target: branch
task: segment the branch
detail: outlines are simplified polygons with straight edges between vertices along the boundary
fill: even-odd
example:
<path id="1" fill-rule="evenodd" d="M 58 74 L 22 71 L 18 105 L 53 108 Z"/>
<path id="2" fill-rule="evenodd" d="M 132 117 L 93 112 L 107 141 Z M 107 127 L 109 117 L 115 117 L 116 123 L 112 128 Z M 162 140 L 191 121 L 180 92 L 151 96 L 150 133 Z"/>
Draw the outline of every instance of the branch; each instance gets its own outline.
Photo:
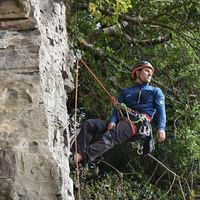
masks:
<path id="1" fill-rule="evenodd" d="M 175 172 L 170 169 L 160 161 L 152 155 L 148 153 L 147 155 L 152 159 L 158 163 L 169 172 L 174 175 L 175 178 L 181 179 L 181 177 L 175 173 Z"/>
<path id="2" fill-rule="evenodd" d="M 194 50 L 198 58 L 199 56 L 197 50 L 196 52 L 196 47 L 193 45 L 191 43 L 186 37 L 186 36 L 179 31 L 174 28 L 171 27 L 167 25 L 156 21 L 152 21 L 152 17 L 144 18 L 139 16 L 135 17 L 130 16 L 126 14 L 121 14 L 123 15 L 119 16 L 119 19 L 124 21 L 129 22 L 136 25 L 143 24 L 156 25 L 156 26 L 165 28 L 174 32 L 181 36 Z M 108 11 L 103 8 L 98 8 L 98 9 L 101 13 L 106 15 L 109 16 L 113 16 L 114 14 L 114 12 Z M 82 9 L 88 9 L 88 3 L 78 3 L 80 4 L 76 4 L 77 8 Z"/>
<path id="3" fill-rule="evenodd" d="M 102 33 L 106 34 L 110 36 L 119 36 L 124 38 L 125 40 L 134 45 L 138 45 L 145 46 L 149 45 L 151 46 L 164 43 L 172 39 L 172 35 L 171 33 L 165 36 L 151 39 L 147 39 L 141 40 L 134 38 L 123 32 L 121 26 L 117 25 L 112 25 L 114 26 L 107 27 L 103 29 L 100 29 L 91 35 L 94 36 L 92 37 L 100 35 Z"/>
<path id="4" fill-rule="evenodd" d="M 187 36 L 182 33 L 181 34 L 181 29 L 180 31 L 175 29 L 176 28 L 173 28 L 165 24 L 159 22 L 153 21 L 151 23 L 147 23 L 147 24 L 154 25 L 165 28 L 172 31 L 176 33 L 189 44 L 189 46 L 193 48 L 194 52 L 195 52 L 197 57 L 199 57 L 199 55 L 196 49 L 200 50 L 198 49 L 200 48 L 193 46 L 195 45 L 191 45 L 193 44 L 186 38 Z"/>
<path id="5" fill-rule="evenodd" d="M 186 36 L 191 39 L 195 39 L 196 37 L 193 32 L 194 31 L 190 31 L 194 29 L 194 28 L 190 26 L 190 28 L 188 28 L 186 24 L 183 22 L 179 20 L 172 15 L 170 14 L 166 14 L 166 16 L 168 16 L 172 18 L 178 23 L 184 27 L 189 33 L 192 33 L 190 34 L 194 37 Z M 198 41 L 195 42 L 200 43 Z"/>
<path id="6" fill-rule="evenodd" d="M 105 164 L 116 171 L 119 176 L 119 178 L 121 178 L 122 180 L 123 176 L 123 172 L 121 172 L 113 166 L 107 162 L 103 160 L 97 160 L 97 163 L 104 163 Z"/>
<path id="7" fill-rule="evenodd" d="M 177 90 L 179 89 L 173 88 L 173 89 L 168 87 L 162 83 L 153 79 L 152 82 L 154 84 L 162 88 L 167 92 L 172 94 L 177 97 L 180 97 L 181 91 Z"/>
<path id="8" fill-rule="evenodd" d="M 155 20 L 161 17 L 169 14 L 170 12 L 182 7 L 183 6 L 185 6 L 185 2 L 184 0 L 181 4 L 181 2 L 177 2 L 174 4 L 169 5 L 165 7 L 165 8 L 161 10 L 160 14 L 154 15 L 156 16 L 151 17 L 152 20 Z M 193 3 L 195 4 L 196 3 L 192 1 L 194 0 L 190 0 L 190 2 L 188 2 L 188 4 Z"/>
<path id="9" fill-rule="evenodd" d="M 151 18 L 146 18 L 138 16 L 134 17 L 132 15 L 132 17 L 128 15 L 124 14 L 123 14 L 119 16 L 119 19 L 122 20 L 129 22 L 131 22 L 133 24 L 141 24 L 146 23 L 151 21 Z M 107 10 L 101 7 L 98 7 L 98 10 L 103 14 L 107 16 L 112 16 L 116 13 Z M 77 10 L 78 9 L 88 10 L 89 4 L 87 3 L 77 3 L 76 6 Z"/>
<path id="10" fill-rule="evenodd" d="M 147 46 L 147 45 L 151 46 L 164 43 L 172 39 L 172 34 L 170 33 L 169 35 L 157 38 L 143 40 L 139 40 L 131 37 L 128 35 L 124 35 L 126 39 L 127 40 L 133 44 L 138 45 L 138 44 L 142 46 Z"/>
<path id="11" fill-rule="evenodd" d="M 157 200 L 160 200 L 168 194 L 171 190 L 175 182 L 176 178 L 176 176 L 174 176 L 172 183 L 169 188 L 167 192 L 162 196 Z"/>
<path id="12" fill-rule="evenodd" d="M 90 42 L 89 44 L 87 40 L 83 39 L 79 39 L 79 41 L 83 47 L 87 49 L 98 56 L 104 59 L 110 59 L 118 63 L 121 63 L 123 66 L 124 64 L 123 60 L 119 59 L 118 58 L 107 53 L 105 51 L 98 47 L 96 47 L 92 44 Z"/>
<path id="13" fill-rule="evenodd" d="M 185 6 L 185 2 L 178 4 L 174 4 L 166 7 L 164 11 L 160 14 L 149 17 L 134 16 L 126 15 L 128 14 L 123 14 L 119 16 L 119 19 L 124 21 L 129 22 L 133 24 L 148 24 L 152 22 L 152 21 L 161 17 L 168 14 L 172 11 L 183 6 Z M 102 7 L 98 7 L 97 9 L 103 14 L 107 16 L 112 16 L 116 13 L 107 10 Z M 77 9 L 79 9 L 88 10 L 89 4 L 87 3 L 78 3 L 75 5 Z M 191 1 L 187 3 L 198 3 L 192 0 Z"/>
<path id="14" fill-rule="evenodd" d="M 97 36 L 103 33 L 103 34 L 114 35 L 117 33 L 120 33 L 121 31 L 121 26 L 117 25 L 114 25 L 112 26 L 100 29 L 95 32 L 89 35 L 96 36 Z"/>

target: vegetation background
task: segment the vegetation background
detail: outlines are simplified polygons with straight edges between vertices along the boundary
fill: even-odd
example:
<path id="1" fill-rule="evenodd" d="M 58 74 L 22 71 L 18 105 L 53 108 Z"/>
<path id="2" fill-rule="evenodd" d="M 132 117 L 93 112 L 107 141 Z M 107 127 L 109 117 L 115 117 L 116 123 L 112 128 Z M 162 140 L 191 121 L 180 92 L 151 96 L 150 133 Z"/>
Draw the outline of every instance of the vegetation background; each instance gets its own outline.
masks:
<path id="1" fill-rule="evenodd" d="M 174 200 L 185 199 L 189 200 L 200 199 L 200 91 L 200 0 L 94 0 L 89 1 L 78 0 L 71 3 L 68 25 L 68 30 L 70 34 L 73 49 L 76 55 L 80 54 L 82 58 L 102 81 L 111 94 L 117 97 L 122 88 L 129 87 L 134 84 L 130 76 L 133 65 L 140 60 L 150 61 L 156 69 L 152 84 L 161 88 L 166 96 L 167 120 L 167 138 L 165 142 L 156 144 L 156 149 L 152 154 L 184 179 L 180 181 L 165 169 L 148 157 L 139 156 L 134 148 L 129 144 L 124 144 L 117 147 L 105 154 L 102 162 L 97 162 L 92 171 L 82 171 L 81 178 L 81 189 L 82 199 L 108 200 L 149 200 L 153 199 Z M 86 109 L 86 118 L 110 118 L 112 107 L 109 99 L 85 68 L 81 65 L 79 79 L 79 93 L 78 106 Z M 74 93 L 70 93 L 68 104 L 69 111 L 74 108 Z"/>

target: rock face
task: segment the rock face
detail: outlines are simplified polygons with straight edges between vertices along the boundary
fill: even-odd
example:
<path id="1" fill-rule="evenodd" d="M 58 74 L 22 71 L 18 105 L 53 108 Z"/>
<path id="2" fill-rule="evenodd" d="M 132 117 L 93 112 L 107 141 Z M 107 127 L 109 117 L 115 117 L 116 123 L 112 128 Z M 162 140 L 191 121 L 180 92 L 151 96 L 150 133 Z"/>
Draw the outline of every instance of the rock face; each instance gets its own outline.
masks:
<path id="1" fill-rule="evenodd" d="M 73 82 L 70 70 L 72 67 L 72 55 L 68 45 L 68 39 L 66 29 L 66 6 L 63 0 L 0 0 L 0 113 L 0 200 L 62 200 L 69 200 L 74 199 L 72 181 L 69 176 L 69 171 L 68 159 L 69 153 L 68 118 L 66 104 L 67 98 L 65 88 L 69 91 L 73 89 Z"/>

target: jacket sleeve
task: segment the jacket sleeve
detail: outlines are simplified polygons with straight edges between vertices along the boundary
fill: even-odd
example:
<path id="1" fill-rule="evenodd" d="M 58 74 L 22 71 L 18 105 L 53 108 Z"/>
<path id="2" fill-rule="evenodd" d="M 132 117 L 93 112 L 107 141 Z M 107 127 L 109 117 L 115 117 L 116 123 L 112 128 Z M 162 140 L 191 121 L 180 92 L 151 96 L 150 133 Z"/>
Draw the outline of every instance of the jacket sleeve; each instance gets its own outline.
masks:
<path id="1" fill-rule="evenodd" d="M 112 122 L 116 124 L 119 122 L 119 117 L 118 110 L 115 108 L 113 108 L 111 117 L 110 122 Z M 118 99 L 118 102 L 121 103 L 125 103 L 124 100 L 125 102 L 125 98 L 124 91 L 123 89 Z"/>
<path id="2" fill-rule="evenodd" d="M 162 89 L 156 88 L 154 99 L 154 105 L 156 110 L 157 120 L 157 129 L 160 130 L 165 130 L 166 126 L 166 118 L 165 101 L 165 97 L 162 91 L 160 90 Z"/>

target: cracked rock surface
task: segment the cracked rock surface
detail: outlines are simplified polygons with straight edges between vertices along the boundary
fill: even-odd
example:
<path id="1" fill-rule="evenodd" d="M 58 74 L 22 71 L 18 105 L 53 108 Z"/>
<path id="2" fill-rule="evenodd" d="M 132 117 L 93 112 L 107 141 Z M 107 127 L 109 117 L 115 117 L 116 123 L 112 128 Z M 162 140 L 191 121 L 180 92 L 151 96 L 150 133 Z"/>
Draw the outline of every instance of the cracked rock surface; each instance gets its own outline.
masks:
<path id="1" fill-rule="evenodd" d="M 72 181 L 69 175 L 70 172 L 68 163 L 69 149 L 69 137 L 67 108 L 66 107 L 67 95 L 66 90 L 70 92 L 73 88 L 73 79 L 71 74 L 71 70 L 73 65 L 71 52 L 68 45 L 68 38 L 66 30 L 66 8 L 65 1 L 43 0 L 1 0 L 0 3 L 0 200 L 69 200 L 74 199 Z"/>

